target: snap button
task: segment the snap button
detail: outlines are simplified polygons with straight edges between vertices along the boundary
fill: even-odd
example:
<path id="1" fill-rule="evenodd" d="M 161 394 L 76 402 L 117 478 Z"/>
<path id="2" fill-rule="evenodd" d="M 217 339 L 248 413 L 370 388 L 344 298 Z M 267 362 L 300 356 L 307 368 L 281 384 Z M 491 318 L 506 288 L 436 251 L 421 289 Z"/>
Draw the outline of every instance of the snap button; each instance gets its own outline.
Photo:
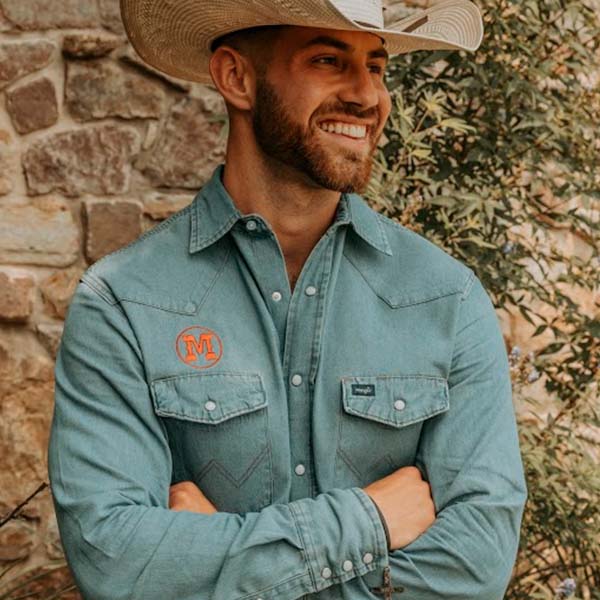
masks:
<path id="1" fill-rule="evenodd" d="M 329 567 L 325 567 L 321 572 L 323 578 L 327 578 L 326 579 L 331 577 L 332 573 L 331 569 Z"/>
<path id="2" fill-rule="evenodd" d="M 368 552 L 363 555 L 363 562 L 367 564 L 371 563 L 373 560 L 373 555 L 369 552 Z"/>
<path id="3" fill-rule="evenodd" d="M 297 464 L 295 468 L 295 473 L 298 475 L 303 475 L 305 472 L 305 466 L 302 464 Z"/>
<path id="4" fill-rule="evenodd" d="M 302 381 L 302 376 L 298 374 L 294 374 L 291 379 L 291 383 L 295 386 L 297 386 L 301 385 Z"/>
<path id="5" fill-rule="evenodd" d="M 399 399 L 395 401 L 394 404 L 395 409 L 399 410 L 403 410 L 405 408 L 406 404 L 404 400 L 400 399 Z"/>
<path id="6" fill-rule="evenodd" d="M 257 224 L 255 220 L 248 220 L 246 224 L 246 229 L 250 231 L 256 230 L 257 228 Z"/>
<path id="7" fill-rule="evenodd" d="M 348 571 L 352 570 L 353 566 L 353 565 L 352 561 L 348 560 L 345 560 L 343 563 L 342 567 L 344 571 Z"/>
<path id="8" fill-rule="evenodd" d="M 305 291 L 306 295 L 309 296 L 313 296 L 315 295 L 317 291 L 315 287 L 313 286 L 308 286 Z"/>
<path id="9" fill-rule="evenodd" d="M 206 410 L 212 411 L 213 410 L 216 408 L 216 403 L 213 401 L 210 400 L 206 402 L 204 406 Z"/>
<path id="10" fill-rule="evenodd" d="M 280 292 L 276 291 L 272 293 L 272 298 L 275 302 L 279 302 L 282 298 L 282 294 Z"/>

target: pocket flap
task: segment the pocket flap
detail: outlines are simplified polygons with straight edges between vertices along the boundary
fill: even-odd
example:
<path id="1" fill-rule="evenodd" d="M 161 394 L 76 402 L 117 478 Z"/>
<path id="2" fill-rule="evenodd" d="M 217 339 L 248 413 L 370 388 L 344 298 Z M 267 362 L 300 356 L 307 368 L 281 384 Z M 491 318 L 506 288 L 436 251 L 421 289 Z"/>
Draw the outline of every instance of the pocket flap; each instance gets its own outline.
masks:
<path id="1" fill-rule="evenodd" d="M 399 428 L 426 419 L 449 409 L 449 394 L 447 380 L 442 377 L 423 375 L 404 375 L 396 376 L 382 375 L 380 376 L 354 376 L 342 377 L 342 393 L 344 410 L 348 413 Z"/>
<path id="2" fill-rule="evenodd" d="M 267 405 L 267 399 L 260 374 L 246 373 L 211 373 L 209 374 L 188 374 L 154 380 L 151 384 L 154 407 L 156 414 L 166 417 L 172 417 L 207 424 L 217 424 L 236 416 L 259 410 Z"/>

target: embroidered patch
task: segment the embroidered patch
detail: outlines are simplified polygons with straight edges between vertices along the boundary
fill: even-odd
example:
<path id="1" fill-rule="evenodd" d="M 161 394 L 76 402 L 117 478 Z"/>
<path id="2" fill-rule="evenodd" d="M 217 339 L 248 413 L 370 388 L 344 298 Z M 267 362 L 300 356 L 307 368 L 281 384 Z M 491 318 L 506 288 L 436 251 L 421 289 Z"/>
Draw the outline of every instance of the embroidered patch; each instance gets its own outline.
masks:
<path id="1" fill-rule="evenodd" d="M 351 389 L 352 395 L 357 396 L 375 396 L 375 384 L 352 384 Z"/>
<path id="2" fill-rule="evenodd" d="M 207 328 L 199 326 L 191 326 L 181 331 L 177 337 L 175 345 L 176 352 L 180 360 L 189 366 L 196 369 L 206 369 L 212 367 L 221 359 L 223 351 L 223 345 L 220 337 L 213 331 Z"/>

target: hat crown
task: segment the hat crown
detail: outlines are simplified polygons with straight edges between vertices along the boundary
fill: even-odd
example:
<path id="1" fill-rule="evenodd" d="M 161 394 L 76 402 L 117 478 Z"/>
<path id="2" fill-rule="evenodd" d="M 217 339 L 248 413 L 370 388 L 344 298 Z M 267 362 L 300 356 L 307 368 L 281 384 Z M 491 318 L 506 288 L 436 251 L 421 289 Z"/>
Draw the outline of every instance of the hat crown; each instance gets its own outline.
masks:
<path id="1" fill-rule="evenodd" d="M 331 3 L 348 18 L 361 24 L 380 29 L 384 27 L 383 7 L 381 0 L 331 0 Z"/>

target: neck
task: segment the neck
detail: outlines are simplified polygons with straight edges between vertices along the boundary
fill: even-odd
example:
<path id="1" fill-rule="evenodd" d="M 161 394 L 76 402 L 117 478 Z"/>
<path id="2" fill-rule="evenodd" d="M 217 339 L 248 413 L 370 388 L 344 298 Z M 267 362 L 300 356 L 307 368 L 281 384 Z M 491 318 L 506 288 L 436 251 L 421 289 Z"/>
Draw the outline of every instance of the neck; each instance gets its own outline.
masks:
<path id="1" fill-rule="evenodd" d="M 265 155 L 258 147 L 252 136 L 245 136 L 241 139 L 230 134 L 227 147 L 227 158 L 223 176 L 223 184 L 241 214 L 258 213 L 267 221 L 275 233 L 287 261 L 301 265 L 308 256 L 313 248 L 332 223 L 340 197 L 340 192 L 325 189 L 318 186 L 302 173 Z"/>

